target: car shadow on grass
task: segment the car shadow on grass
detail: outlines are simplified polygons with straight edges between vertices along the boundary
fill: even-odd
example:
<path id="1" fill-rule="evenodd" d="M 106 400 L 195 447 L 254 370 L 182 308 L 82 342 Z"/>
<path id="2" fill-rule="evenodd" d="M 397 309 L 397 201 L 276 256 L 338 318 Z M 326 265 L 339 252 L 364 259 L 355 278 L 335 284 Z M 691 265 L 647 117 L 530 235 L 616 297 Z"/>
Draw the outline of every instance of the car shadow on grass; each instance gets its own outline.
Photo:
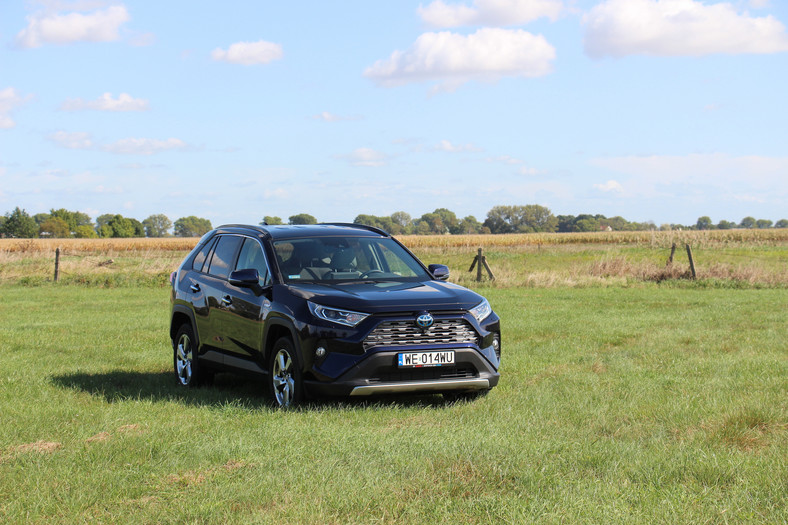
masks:
<path id="1" fill-rule="evenodd" d="M 119 370 L 100 373 L 88 373 L 78 372 L 53 376 L 52 381 L 57 386 L 85 392 L 93 396 L 102 397 L 107 403 L 114 403 L 141 400 L 182 403 L 187 405 L 219 408 L 229 406 L 254 410 L 272 408 L 261 380 L 223 373 L 216 374 L 211 383 L 198 388 L 188 389 L 177 385 L 172 372 L 140 372 Z M 391 395 L 386 396 L 309 399 L 294 410 L 301 411 L 351 410 L 373 408 L 442 408 L 453 404 L 439 395 L 414 396 L 410 395 Z"/>

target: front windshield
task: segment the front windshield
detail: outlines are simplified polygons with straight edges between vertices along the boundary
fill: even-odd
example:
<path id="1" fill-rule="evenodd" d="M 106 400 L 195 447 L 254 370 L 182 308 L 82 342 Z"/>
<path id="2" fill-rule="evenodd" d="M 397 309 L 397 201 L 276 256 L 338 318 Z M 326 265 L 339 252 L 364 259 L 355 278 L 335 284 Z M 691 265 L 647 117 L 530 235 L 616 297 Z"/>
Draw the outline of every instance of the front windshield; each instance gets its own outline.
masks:
<path id="1" fill-rule="evenodd" d="M 273 243 L 275 253 L 285 282 L 354 281 L 364 280 L 379 281 L 418 281 L 430 278 L 422 266 L 405 250 L 397 243 L 389 238 L 323 236 L 280 240 Z"/>

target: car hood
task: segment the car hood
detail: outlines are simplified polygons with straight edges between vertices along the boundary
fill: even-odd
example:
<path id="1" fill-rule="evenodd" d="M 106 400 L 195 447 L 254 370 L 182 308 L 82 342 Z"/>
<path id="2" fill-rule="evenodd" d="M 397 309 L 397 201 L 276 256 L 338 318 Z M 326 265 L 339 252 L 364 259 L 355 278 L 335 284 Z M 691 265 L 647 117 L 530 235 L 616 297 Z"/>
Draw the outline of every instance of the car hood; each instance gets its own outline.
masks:
<path id="1" fill-rule="evenodd" d="M 426 310 L 430 311 L 449 310 L 467 310 L 477 305 L 483 300 L 481 296 L 463 287 L 451 283 L 440 281 L 412 282 L 386 282 L 364 281 L 331 284 L 323 283 L 302 283 L 288 285 L 289 291 L 295 295 L 322 305 L 368 313 L 394 312 Z"/>

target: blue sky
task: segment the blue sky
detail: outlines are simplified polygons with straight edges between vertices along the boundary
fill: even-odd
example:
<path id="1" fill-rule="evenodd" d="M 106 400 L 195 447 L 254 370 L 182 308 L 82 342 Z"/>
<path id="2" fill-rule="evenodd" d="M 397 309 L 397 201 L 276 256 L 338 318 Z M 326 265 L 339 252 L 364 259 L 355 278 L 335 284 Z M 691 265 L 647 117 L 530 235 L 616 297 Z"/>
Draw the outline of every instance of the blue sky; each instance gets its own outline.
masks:
<path id="1" fill-rule="evenodd" d="M 600 213 L 640 221 L 692 223 L 701 215 L 738 222 L 744 216 L 777 220 L 788 216 L 788 2 L 781 0 L 489 0 L 398 2 L 342 1 L 116 2 L 99 0 L 5 1 L 0 8 L 0 214 L 20 205 L 32 214 L 62 207 L 91 214 L 118 213 L 141 220 L 154 213 L 208 217 L 213 223 L 257 222 L 265 215 L 289 216 L 306 211 L 322 221 L 351 221 L 360 213 L 383 215 L 402 210 L 416 217 L 441 206 L 483 220 L 491 207 L 502 204 L 542 204 L 557 214 Z"/>

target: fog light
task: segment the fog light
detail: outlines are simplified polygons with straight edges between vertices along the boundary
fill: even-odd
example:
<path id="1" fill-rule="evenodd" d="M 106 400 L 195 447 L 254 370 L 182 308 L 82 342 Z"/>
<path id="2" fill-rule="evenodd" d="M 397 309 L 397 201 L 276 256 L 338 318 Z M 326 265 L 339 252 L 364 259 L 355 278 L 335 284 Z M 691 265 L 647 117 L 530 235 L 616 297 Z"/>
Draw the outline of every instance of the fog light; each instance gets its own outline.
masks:
<path id="1" fill-rule="evenodd" d="M 495 334 L 492 343 L 493 348 L 497 358 L 500 360 L 501 356 L 500 343 L 500 336 L 497 334 Z"/>
<path id="2" fill-rule="evenodd" d="M 326 350 L 324 347 L 320 346 L 316 349 L 315 353 L 316 357 L 321 358 L 325 356 L 326 354 Z"/>

